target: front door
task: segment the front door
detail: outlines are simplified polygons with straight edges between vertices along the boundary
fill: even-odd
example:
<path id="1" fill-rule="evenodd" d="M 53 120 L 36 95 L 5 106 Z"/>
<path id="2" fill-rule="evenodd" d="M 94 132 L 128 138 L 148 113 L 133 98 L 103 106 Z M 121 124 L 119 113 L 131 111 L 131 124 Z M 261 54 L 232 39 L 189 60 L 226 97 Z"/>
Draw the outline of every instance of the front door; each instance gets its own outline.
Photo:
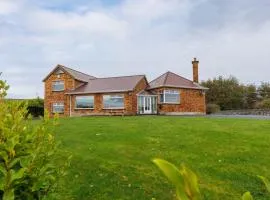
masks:
<path id="1" fill-rule="evenodd" d="M 151 97 L 145 96 L 144 99 L 144 113 L 147 114 L 151 114 L 152 112 L 152 102 Z"/>

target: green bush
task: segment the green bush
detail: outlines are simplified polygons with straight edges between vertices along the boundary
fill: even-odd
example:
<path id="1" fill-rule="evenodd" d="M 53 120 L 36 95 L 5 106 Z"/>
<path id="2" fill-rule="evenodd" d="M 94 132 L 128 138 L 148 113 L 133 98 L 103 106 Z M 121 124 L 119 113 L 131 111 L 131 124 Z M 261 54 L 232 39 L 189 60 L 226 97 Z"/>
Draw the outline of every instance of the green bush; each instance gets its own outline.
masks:
<path id="1" fill-rule="evenodd" d="M 207 104 L 206 107 L 206 112 L 207 114 L 211 114 L 216 113 L 220 111 L 220 106 L 216 104 Z"/>
<path id="2" fill-rule="evenodd" d="M 4 101 L 3 99 L 8 88 L 4 82 L 0 80 L 0 154 L 0 200 L 13 200 L 30 199 L 37 200 L 42 199 L 54 191 L 57 186 L 58 181 L 60 177 L 65 175 L 65 170 L 69 163 L 69 161 L 60 149 L 58 143 L 55 139 L 54 128 L 57 123 L 57 118 L 54 120 L 50 120 L 47 113 L 45 115 L 41 122 L 35 123 L 29 118 L 26 119 L 27 112 L 27 104 L 21 102 L 11 101 Z"/>
<path id="3" fill-rule="evenodd" d="M 270 99 L 268 98 L 269 99 L 265 99 L 258 104 L 258 108 L 265 109 L 270 109 Z"/>

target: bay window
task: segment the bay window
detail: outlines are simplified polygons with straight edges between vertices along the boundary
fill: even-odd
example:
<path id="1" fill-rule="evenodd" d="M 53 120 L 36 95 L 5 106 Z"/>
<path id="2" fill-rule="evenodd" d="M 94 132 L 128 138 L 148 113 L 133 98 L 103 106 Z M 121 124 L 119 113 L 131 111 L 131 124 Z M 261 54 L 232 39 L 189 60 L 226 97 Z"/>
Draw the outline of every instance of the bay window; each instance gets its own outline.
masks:
<path id="1" fill-rule="evenodd" d="M 179 90 L 164 90 L 163 93 L 160 94 L 160 103 L 164 103 L 179 104 L 180 102 L 180 94 Z"/>
<path id="2" fill-rule="evenodd" d="M 76 96 L 75 103 L 75 108 L 78 109 L 93 109 L 94 107 L 94 96 Z"/>
<path id="3" fill-rule="evenodd" d="M 124 95 L 120 94 L 122 95 L 103 95 L 103 108 L 106 109 L 123 109 L 124 107 Z"/>

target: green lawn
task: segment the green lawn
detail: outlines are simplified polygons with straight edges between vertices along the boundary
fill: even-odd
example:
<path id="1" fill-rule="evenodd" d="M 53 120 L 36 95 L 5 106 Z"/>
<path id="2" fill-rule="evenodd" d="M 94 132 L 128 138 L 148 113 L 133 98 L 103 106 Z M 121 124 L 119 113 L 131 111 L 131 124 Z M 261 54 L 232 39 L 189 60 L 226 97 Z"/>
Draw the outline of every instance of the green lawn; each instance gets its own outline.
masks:
<path id="1" fill-rule="evenodd" d="M 174 189 L 155 165 L 150 161 L 154 158 L 162 158 L 179 165 L 183 162 L 198 174 L 200 181 L 200 186 L 205 199 L 215 199 L 229 200 L 240 199 L 241 194 L 249 190 L 257 200 L 264 199 L 270 199 L 263 186 L 256 176 L 258 174 L 270 178 L 270 120 L 230 119 L 219 119 L 199 117 L 172 117 L 146 116 L 144 117 L 88 117 L 61 119 L 57 132 L 64 148 L 72 153 L 73 157 L 68 176 L 63 180 L 63 187 L 58 193 L 64 199 L 93 200 L 118 200 L 122 199 L 143 200 L 174 200 Z"/>

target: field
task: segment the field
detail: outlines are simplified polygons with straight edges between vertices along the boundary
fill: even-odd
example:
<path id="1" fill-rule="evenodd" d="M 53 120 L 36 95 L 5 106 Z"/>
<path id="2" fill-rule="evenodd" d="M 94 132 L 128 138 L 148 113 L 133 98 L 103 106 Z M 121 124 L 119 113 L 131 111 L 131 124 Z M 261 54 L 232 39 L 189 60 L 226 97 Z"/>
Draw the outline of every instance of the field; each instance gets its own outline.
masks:
<path id="1" fill-rule="evenodd" d="M 132 200 L 169 200 L 174 199 L 174 188 L 151 161 L 154 158 L 161 158 L 172 162 L 177 165 L 184 163 L 199 175 L 201 190 L 205 199 L 216 199 L 229 200 L 240 199 L 242 193 L 249 191 L 253 194 L 256 200 L 270 199 L 262 184 L 255 175 L 262 175 L 270 178 L 270 120 L 229 119 L 197 117 L 174 117 L 144 116 L 142 117 L 89 117 L 61 119 L 57 131 L 58 137 L 62 142 L 62 146 L 73 154 L 72 162 L 67 175 L 62 181 L 62 187 L 57 193 L 64 199 L 93 200 Z"/>

